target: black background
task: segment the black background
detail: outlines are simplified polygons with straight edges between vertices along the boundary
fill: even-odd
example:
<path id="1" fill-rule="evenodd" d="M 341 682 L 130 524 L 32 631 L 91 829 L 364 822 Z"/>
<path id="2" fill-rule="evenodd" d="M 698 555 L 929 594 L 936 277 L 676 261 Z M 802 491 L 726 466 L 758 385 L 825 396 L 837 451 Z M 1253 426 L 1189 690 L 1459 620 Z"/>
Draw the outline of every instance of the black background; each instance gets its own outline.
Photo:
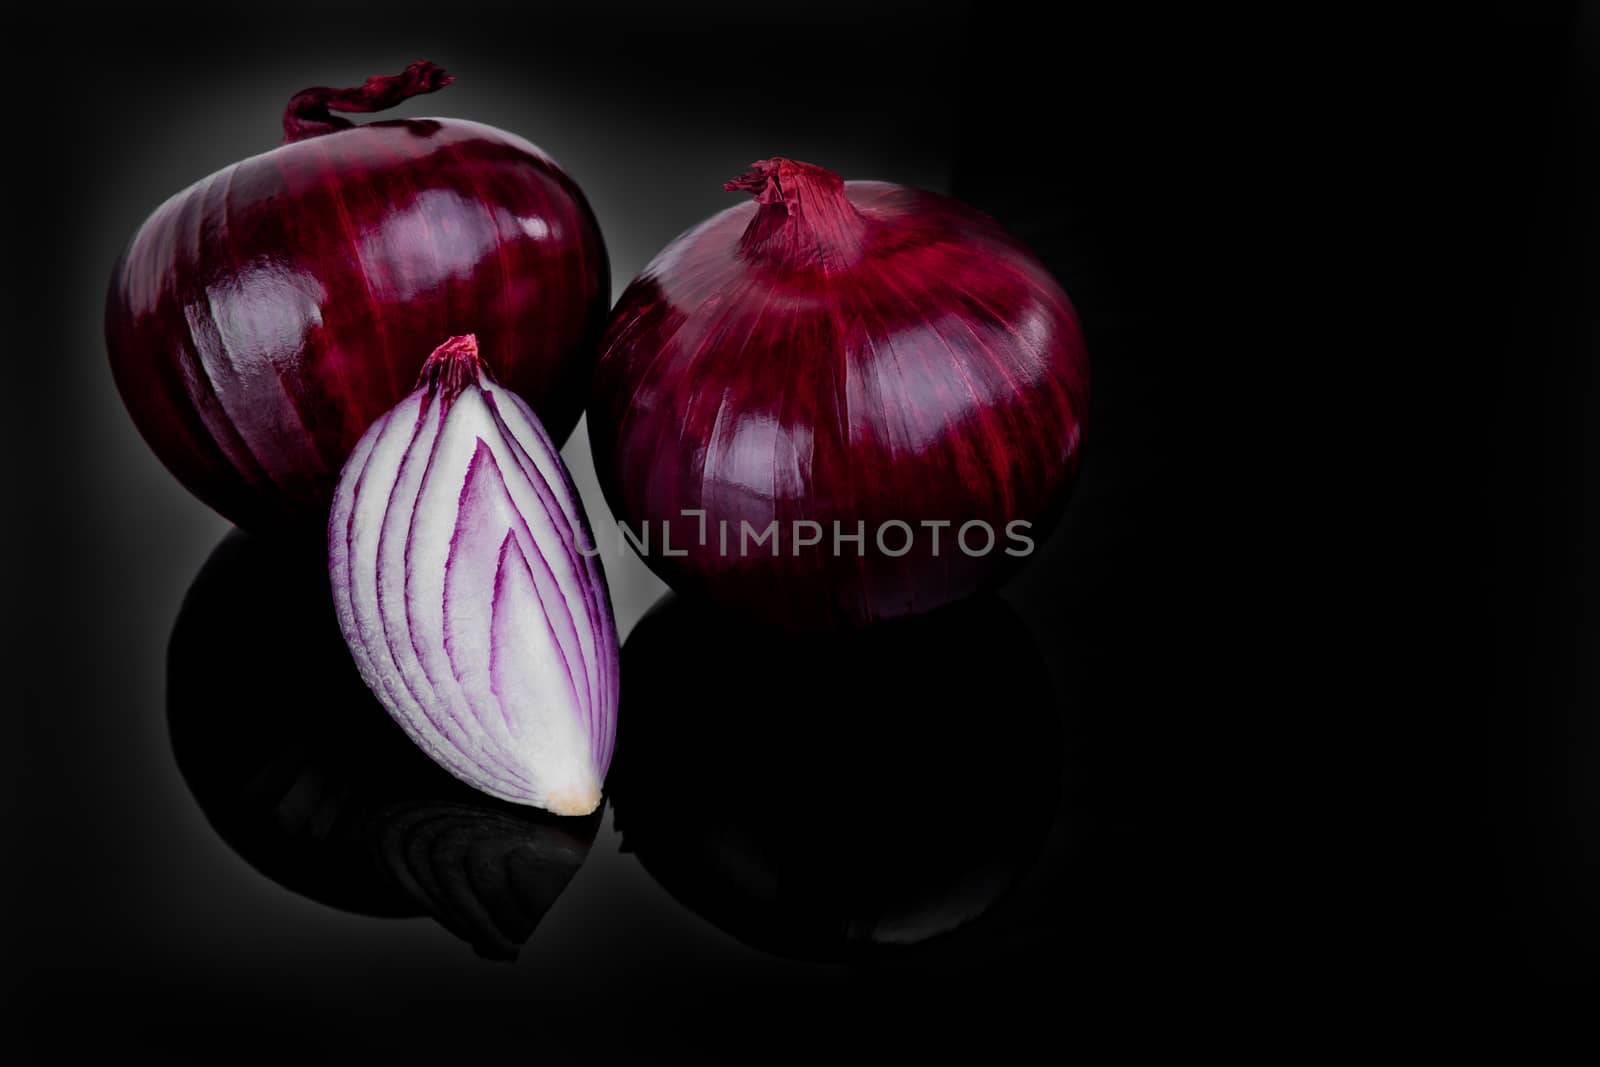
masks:
<path id="1" fill-rule="evenodd" d="M 7 879 L 23 981 L 16 1001 L 43 1053 L 80 1043 L 206 1050 L 227 1042 L 294 1049 L 641 1044 L 716 1047 L 754 1023 L 743 1059 L 786 1050 L 799 1036 L 832 1043 L 863 1022 L 897 1039 L 1031 1018 L 1068 1035 L 1067 1019 L 1110 1001 L 1155 1033 L 1176 1008 L 1290 1006 L 1348 1028 L 1391 1004 L 1572 989 L 1592 980 L 1600 947 L 1600 725 L 1595 684 L 1593 350 L 1594 21 L 1565 6 L 1460 8 L 1420 26 L 1374 11 L 1307 12 L 1294 23 L 1070 3 L 1050 17 L 994 5 L 611 5 L 582 13 L 464 2 L 441 6 L 277 6 L 244 14 L 153 8 L 91 19 L 33 15 L 21 27 L 10 125 L 14 382 L 11 651 L 21 701 Z M 1089 459 L 1062 528 L 1006 594 L 1045 656 L 1062 725 L 1064 789 L 1038 862 L 978 948 L 852 965 L 796 964 L 744 946 L 669 898 L 617 843 L 609 817 L 592 855 L 514 967 L 486 963 L 428 920 L 355 919 L 267 883 L 216 837 L 176 771 L 167 734 L 164 651 L 183 594 L 226 526 L 177 487 L 140 443 L 111 386 L 99 330 L 104 283 L 119 247 L 160 199 L 218 167 L 277 143 L 280 103 L 301 86 L 349 83 L 424 56 L 457 73 L 457 86 L 399 112 L 473 117 L 518 131 L 555 154 L 591 196 L 612 256 L 616 292 L 666 240 L 729 202 L 719 185 L 755 157 L 793 154 L 845 173 L 945 189 L 991 212 L 1033 244 L 1075 299 L 1089 336 L 1094 390 Z M 660 588 L 613 575 L 625 635 Z M 862 812 L 852 834 L 896 835 L 896 818 L 939 819 L 937 809 Z M 956 676 L 984 665 L 949 658 L 930 667 Z"/>

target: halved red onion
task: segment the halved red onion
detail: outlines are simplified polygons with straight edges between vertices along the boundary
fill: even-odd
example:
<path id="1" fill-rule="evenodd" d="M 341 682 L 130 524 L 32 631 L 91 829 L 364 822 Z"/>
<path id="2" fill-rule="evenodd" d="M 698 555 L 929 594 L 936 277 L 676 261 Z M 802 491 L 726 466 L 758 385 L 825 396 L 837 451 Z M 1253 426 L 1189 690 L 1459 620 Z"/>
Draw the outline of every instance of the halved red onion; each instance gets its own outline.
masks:
<path id="1" fill-rule="evenodd" d="M 495 382 L 469 335 L 451 338 L 428 357 L 415 391 L 367 430 L 343 468 L 329 521 L 330 574 L 341 628 L 364 680 L 411 739 L 450 773 L 487 794 L 566 815 L 588 814 L 597 808 L 615 742 L 618 669 L 616 629 L 594 540 L 572 482 L 550 437 L 524 401 Z"/>

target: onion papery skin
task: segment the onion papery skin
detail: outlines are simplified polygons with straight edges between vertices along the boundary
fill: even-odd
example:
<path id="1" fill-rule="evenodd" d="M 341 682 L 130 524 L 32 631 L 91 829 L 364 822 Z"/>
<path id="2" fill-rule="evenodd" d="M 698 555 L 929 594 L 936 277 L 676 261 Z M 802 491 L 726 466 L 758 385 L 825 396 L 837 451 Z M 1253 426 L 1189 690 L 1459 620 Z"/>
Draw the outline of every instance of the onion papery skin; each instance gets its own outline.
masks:
<path id="1" fill-rule="evenodd" d="M 930 610 L 1001 582 L 1026 558 L 1027 546 L 1006 534 L 1013 520 L 1038 544 L 1058 517 L 1077 472 L 1088 403 L 1088 363 L 1079 322 L 1066 294 L 1035 256 L 981 212 L 938 194 L 875 181 L 846 182 L 812 165 L 777 158 L 728 186 L 755 192 L 758 199 L 724 211 L 669 244 L 623 293 L 606 328 L 588 417 L 593 451 L 608 504 L 630 530 L 648 529 L 657 547 L 666 523 L 672 553 L 645 551 L 644 559 L 668 584 L 765 620 L 805 629 L 851 626 Z M 724 550 L 719 529 L 760 531 L 777 520 L 777 550 Z M 986 523 L 997 541 L 987 553 L 964 553 L 953 544 L 961 525 Z M 806 548 L 794 534 L 797 519 L 821 524 L 823 546 Z M 847 536 L 865 529 L 865 546 L 835 551 L 834 524 Z M 937 549 L 926 523 L 948 523 Z M 896 520 L 917 534 L 902 556 L 903 535 Z"/>
<path id="2" fill-rule="evenodd" d="M 619 745 L 609 796 L 624 847 L 681 904 L 755 949 L 802 960 L 902 959 L 979 939 L 1014 888 L 1035 867 L 1062 809 L 1070 734 L 1041 652 L 1016 614 L 995 595 L 982 595 L 933 613 L 865 629 L 806 635 L 732 620 L 719 607 L 669 593 L 631 631 L 622 656 L 628 727 Z M 715 649 L 715 685 L 683 666 Z"/>
<path id="3" fill-rule="evenodd" d="M 341 631 L 366 684 L 413 741 L 450 773 L 488 795 L 566 815 L 587 815 L 598 807 L 616 736 L 619 672 L 616 629 L 603 571 L 580 499 L 554 444 L 530 408 L 492 378 L 471 335 L 450 338 L 425 361 L 416 390 L 364 434 L 343 470 L 327 525 L 328 567 Z"/>
<path id="4" fill-rule="evenodd" d="M 530 402 L 556 441 L 565 440 L 581 413 L 610 294 L 609 265 L 598 225 L 578 185 L 539 148 L 506 131 L 458 118 L 350 123 L 338 118 L 309 123 L 291 107 L 285 124 L 294 140 L 221 170 L 167 200 L 138 230 L 113 271 L 104 323 L 113 376 L 135 424 L 159 458 L 192 493 L 236 524 L 252 529 L 301 525 L 320 530 L 342 462 L 368 426 L 409 392 L 425 355 L 443 337 L 475 331 L 504 384 Z M 430 64 L 413 64 L 424 76 L 382 100 L 440 88 L 450 80 Z"/>
<path id="5" fill-rule="evenodd" d="M 234 530 L 214 550 L 186 594 L 168 646 L 167 715 L 174 760 L 205 817 L 227 845 L 267 879 L 299 895 L 356 914 L 394 918 L 429 915 L 488 959 L 512 960 L 585 859 L 605 809 L 584 818 L 563 818 L 485 797 L 433 764 L 386 715 L 358 675 L 338 628 L 327 579 L 307 546 Z"/>

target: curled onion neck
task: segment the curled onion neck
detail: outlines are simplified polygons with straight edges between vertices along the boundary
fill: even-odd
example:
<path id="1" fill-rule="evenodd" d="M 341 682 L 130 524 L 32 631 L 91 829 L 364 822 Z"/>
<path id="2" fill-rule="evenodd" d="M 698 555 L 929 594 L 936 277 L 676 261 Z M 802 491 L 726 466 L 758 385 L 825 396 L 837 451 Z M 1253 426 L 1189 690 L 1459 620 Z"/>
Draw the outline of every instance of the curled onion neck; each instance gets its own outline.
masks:
<path id="1" fill-rule="evenodd" d="M 431 61 L 417 61 L 408 65 L 401 74 L 369 76 L 361 87 L 347 88 L 314 87 L 300 91 L 289 102 L 283 116 L 284 140 L 286 144 L 353 127 L 355 123 L 329 112 L 367 113 L 389 109 L 414 96 L 436 91 L 452 83 L 453 77 Z"/>
<path id="2" fill-rule="evenodd" d="M 843 181 L 837 174 L 810 163 L 778 157 L 753 163 L 750 171 L 724 184 L 727 192 L 750 191 L 760 206 L 740 240 L 740 252 L 752 262 L 785 269 L 819 268 L 826 271 L 847 269 L 862 257 L 868 221 L 846 197 Z"/>

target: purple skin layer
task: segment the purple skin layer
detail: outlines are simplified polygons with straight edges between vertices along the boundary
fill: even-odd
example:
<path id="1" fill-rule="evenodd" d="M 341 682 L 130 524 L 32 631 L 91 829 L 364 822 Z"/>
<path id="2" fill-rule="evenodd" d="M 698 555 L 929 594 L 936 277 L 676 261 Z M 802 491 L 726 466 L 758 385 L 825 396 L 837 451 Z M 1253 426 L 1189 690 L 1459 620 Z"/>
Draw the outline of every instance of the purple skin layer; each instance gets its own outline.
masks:
<path id="1" fill-rule="evenodd" d="M 554 162 L 527 141 L 489 126 L 448 118 L 353 124 L 328 110 L 375 111 L 450 83 L 433 64 L 417 63 L 398 76 L 371 79 L 357 90 L 310 89 L 294 97 L 285 116 L 285 144 L 217 172 L 167 201 L 144 224 L 113 271 L 105 325 L 112 371 L 127 408 L 150 446 L 186 487 L 230 520 L 249 529 L 323 521 L 342 463 L 364 431 L 411 390 L 424 357 L 442 337 L 474 332 L 506 387 L 527 398 L 554 439 L 564 441 L 580 415 L 609 298 L 609 266 L 598 226 L 580 190 Z"/>
<path id="2" fill-rule="evenodd" d="M 927 611 L 998 583 L 1022 561 L 1005 553 L 1007 523 L 1027 519 L 1036 544 L 1049 532 L 1075 477 L 1088 404 L 1088 363 L 1079 323 L 1067 297 L 1042 263 L 987 216 L 940 195 L 879 182 L 849 182 L 810 164 L 774 158 L 727 186 L 755 194 L 755 201 L 722 212 L 670 245 L 621 296 L 602 344 L 588 421 L 598 472 L 614 515 L 635 530 L 646 521 L 657 550 L 663 522 L 670 525 L 671 558 L 654 549 L 644 558 L 666 582 L 756 617 L 805 630 L 847 626 Z M 987 522 L 997 536 L 994 550 L 973 559 L 955 547 L 957 530 L 973 519 Z M 892 519 L 909 523 L 917 536 L 903 557 L 879 551 L 874 533 Z M 768 544 L 740 556 L 737 537 L 744 521 L 757 533 L 779 520 L 777 558 Z M 794 520 L 820 522 L 825 543 L 795 553 Z M 834 554 L 834 522 L 849 536 L 865 524 L 864 555 L 848 542 Z M 946 522 L 936 555 L 926 522 Z M 701 519 L 682 510 L 705 510 L 706 545 L 700 545 Z M 723 554 L 718 531 L 727 521 L 731 550 Z M 897 551 L 906 537 L 890 529 L 888 547 Z"/>

